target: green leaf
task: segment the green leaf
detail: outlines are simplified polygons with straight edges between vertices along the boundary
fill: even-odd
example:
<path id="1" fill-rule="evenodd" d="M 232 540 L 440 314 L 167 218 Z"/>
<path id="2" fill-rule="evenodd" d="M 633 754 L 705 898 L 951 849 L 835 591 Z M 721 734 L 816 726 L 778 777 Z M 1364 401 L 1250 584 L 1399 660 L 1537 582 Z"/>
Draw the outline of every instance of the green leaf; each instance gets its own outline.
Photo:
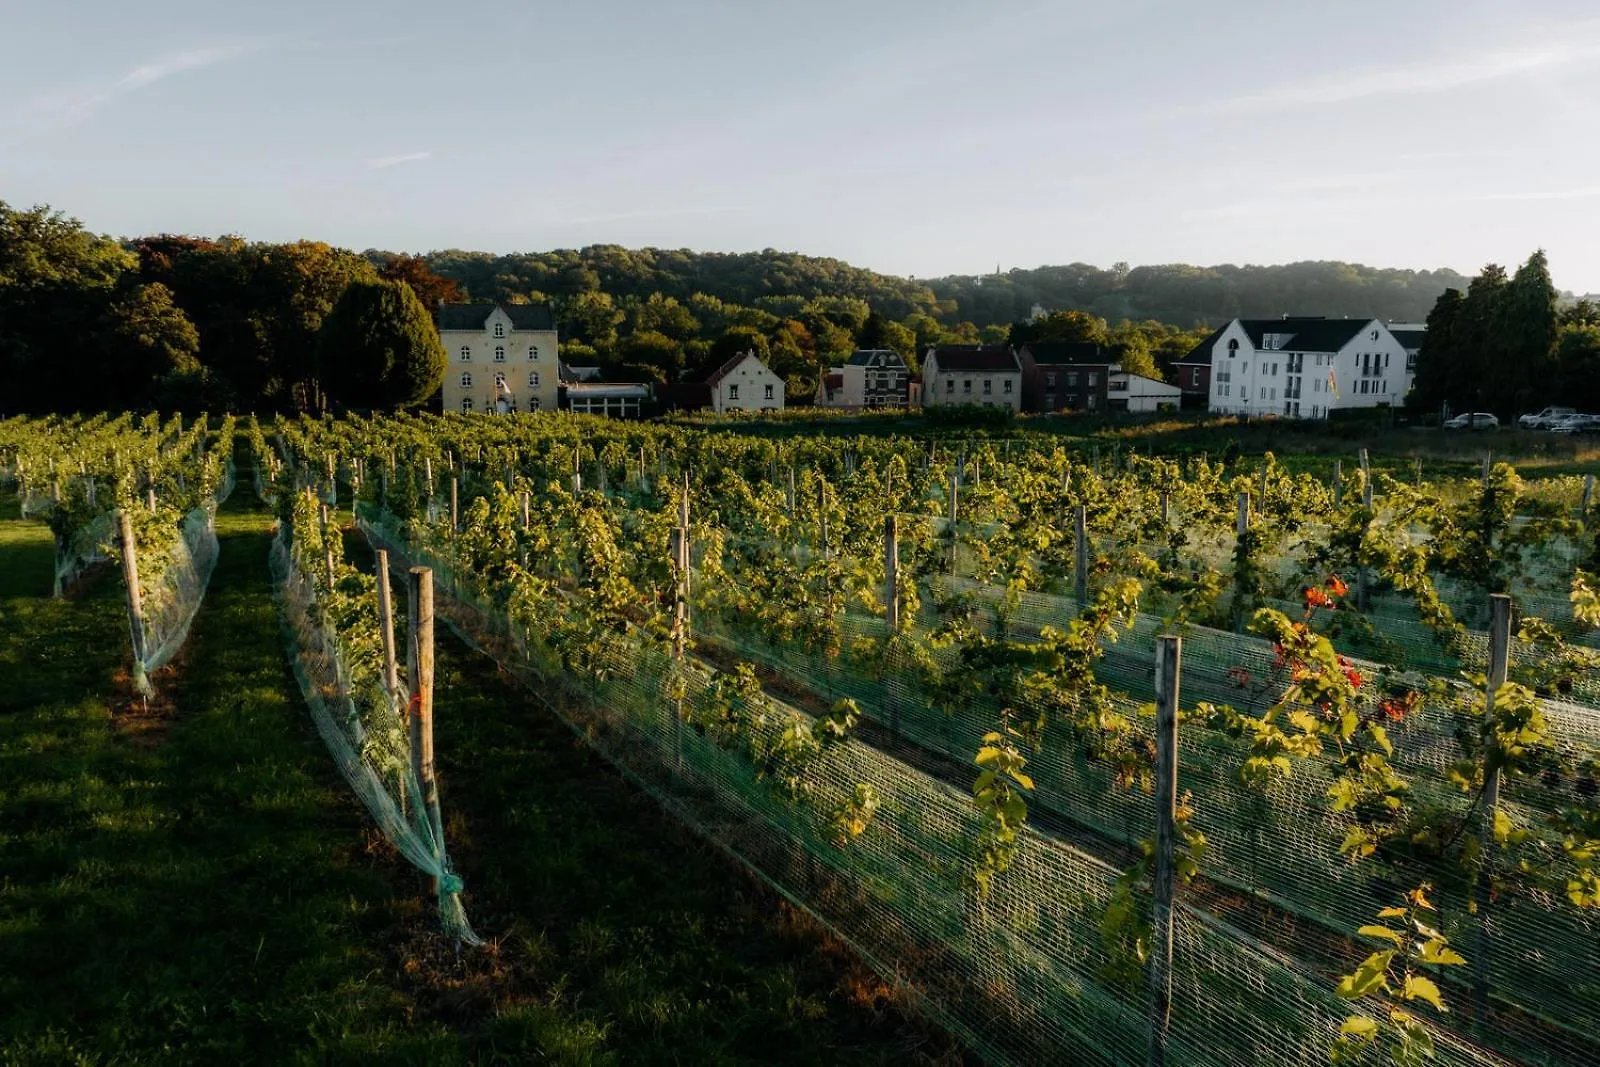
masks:
<path id="1" fill-rule="evenodd" d="M 1409 974 L 1405 978 L 1401 996 L 1407 1000 L 1420 999 L 1425 1001 L 1441 1012 L 1449 1011 L 1443 1001 L 1441 993 L 1436 983 L 1423 975 Z"/>
<path id="2" fill-rule="evenodd" d="M 1467 960 L 1448 946 L 1447 942 L 1442 938 L 1436 938 L 1426 942 L 1421 949 L 1420 958 L 1423 962 L 1438 965 L 1464 965 Z"/>
<path id="3" fill-rule="evenodd" d="M 1363 858 L 1375 852 L 1376 848 L 1370 835 L 1363 829 L 1359 827 L 1351 827 L 1339 848 L 1340 853 L 1349 855 L 1352 860 Z"/>
<path id="4" fill-rule="evenodd" d="M 1399 947 L 1403 947 L 1404 941 L 1401 935 L 1387 926 L 1377 925 L 1364 925 L 1356 931 L 1360 935 L 1389 941 Z"/>
<path id="5" fill-rule="evenodd" d="M 1371 954 L 1353 973 L 1342 978 L 1335 990 L 1338 996 L 1349 1000 L 1356 1000 L 1382 989 L 1388 989 L 1387 970 L 1395 955 L 1392 949 Z"/>
<path id="6" fill-rule="evenodd" d="M 1369 1017 L 1358 1015 L 1353 1015 L 1345 1019 L 1340 1029 L 1341 1036 L 1367 1041 L 1373 1040 L 1378 1035 L 1379 1025 L 1377 1021 Z"/>
<path id="7" fill-rule="evenodd" d="M 1392 918 L 1403 917 L 1407 914 L 1407 909 L 1403 907 L 1389 907 L 1381 910 L 1378 914 L 1378 918 Z"/>
<path id="8" fill-rule="evenodd" d="M 1026 789 L 1031 790 L 1035 788 L 1034 783 L 1031 777 L 1019 771 L 1014 771 L 1011 776 L 1017 784 Z"/>
<path id="9" fill-rule="evenodd" d="M 1376 724 L 1372 724 L 1367 727 L 1369 735 L 1377 746 L 1387 755 L 1393 755 L 1393 744 L 1389 741 L 1385 728 Z"/>

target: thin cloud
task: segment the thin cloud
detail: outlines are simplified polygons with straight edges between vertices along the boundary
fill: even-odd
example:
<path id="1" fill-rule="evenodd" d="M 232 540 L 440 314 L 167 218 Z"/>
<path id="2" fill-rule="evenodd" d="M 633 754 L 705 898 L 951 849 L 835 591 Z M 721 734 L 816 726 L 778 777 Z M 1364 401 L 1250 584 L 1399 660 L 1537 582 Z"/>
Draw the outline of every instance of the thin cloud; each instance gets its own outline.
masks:
<path id="1" fill-rule="evenodd" d="M 367 160 L 367 167 L 375 169 L 381 169 L 428 159 L 432 156 L 431 151 L 418 151 L 377 157 Z"/>
<path id="2" fill-rule="evenodd" d="M 1336 104 L 1377 97 L 1435 94 L 1512 77 L 1594 64 L 1600 57 L 1600 43 L 1591 39 L 1490 52 L 1465 60 L 1426 65 L 1411 65 L 1389 69 L 1357 71 L 1269 89 L 1258 93 L 1178 107 L 1174 114 L 1237 114 L 1321 104 Z"/>
<path id="3" fill-rule="evenodd" d="M 545 220 L 550 224 L 570 225 L 604 223 L 648 219 L 656 219 L 736 213 L 748 211 L 748 207 L 737 205 L 690 205 L 657 209 L 599 214 L 583 216 L 559 216 Z"/>
<path id="4" fill-rule="evenodd" d="M 118 80 L 109 84 L 72 87 L 36 95 L 15 118 L 20 128 L 3 144 L 14 145 L 31 134 L 47 133 L 87 121 L 103 108 L 129 95 L 183 73 L 214 67 L 253 53 L 263 47 L 263 42 L 218 43 L 167 55 L 135 67 Z"/>
<path id="5" fill-rule="evenodd" d="M 1521 191 L 1480 194 L 1462 198 L 1467 202 L 1529 202 L 1574 200 L 1600 197 L 1600 185 L 1567 189 L 1540 191 Z"/>

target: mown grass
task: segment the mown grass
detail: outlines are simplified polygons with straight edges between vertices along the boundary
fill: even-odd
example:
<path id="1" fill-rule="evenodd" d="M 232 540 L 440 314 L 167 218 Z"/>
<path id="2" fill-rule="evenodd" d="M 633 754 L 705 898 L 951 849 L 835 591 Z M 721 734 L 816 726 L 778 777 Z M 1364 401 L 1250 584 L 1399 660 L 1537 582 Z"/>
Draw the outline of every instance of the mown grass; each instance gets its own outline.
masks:
<path id="1" fill-rule="evenodd" d="M 51 547 L 42 525 L 0 522 L 0 678 L 0 986 L 0 1061 L 54 1063 L 447 1062 L 464 1060 L 458 1040 L 442 1023 L 415 1019 L 409 996 L 382 954 L 380 935 L 403 911 L 386 864 L 362 853 L 363 823 L 337 782 L 299 705 L 284 661 L 266 571 L 265 518 L 256 512 L 224 511 L 221 559 L 180 669 L 157 676 L 172 718 L 153 722 L 119 698 L 129 654 L 119 581 L 104 574 L 77 600 L 48 600 Z"/>
<path id="2" fill-rule="evenodd" d="M 562 1061 L 601 1064 L 903 1064 L 964 1062 L 952 1041 L 905 1010 L 882 981 L 811 922 L 685 829 L 618 776 L 532 696 L 458 641 L 441 623 L 437 636 L 436 737 L 449 845 L 467 886 L 469 917 L 480 932 L 499 939 L 500 987 L 482 991 L 472 1048 L 482 1058 L 519 1063 L 553 1051 Z M 457 1004 L 474 983 L 469 974 L 455 980 Z M 350 558 L 367 566 L 371 556 L 351 540 Z"/>
<path id="3" fill-rule="evenodd" d="M 441 634 L 438 733 L 448 827 L 469 889 L 469 916 L 492 946 L 459 952 L 442 941 L 419 877 L 379 839 L 335 772 L 286 668 L 266 565 L 267 516 L 234 503 L 218 517 L 223 553 L 181 663 L 156 677 L 162 698 L 152 713 L 127 698 L 127 634 L 120 581 L 107 569 L 69 600 L 49 599 L 52 549 L 44 526 L 0 514 L 0 903 L 0 1063 L 762 1063 L 803 1064 L 960 1062 L 949 1040 L 907 1016 L 872 973 L 616 778 L 533 700 L 498 677 L 493 667 Z"/>

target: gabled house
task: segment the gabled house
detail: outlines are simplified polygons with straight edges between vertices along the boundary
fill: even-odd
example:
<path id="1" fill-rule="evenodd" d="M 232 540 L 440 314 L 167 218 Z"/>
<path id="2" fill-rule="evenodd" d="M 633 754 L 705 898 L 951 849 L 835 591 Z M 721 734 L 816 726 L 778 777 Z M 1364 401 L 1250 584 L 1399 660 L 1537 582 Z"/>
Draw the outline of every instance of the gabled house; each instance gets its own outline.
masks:
<path id="1" fill-rule="evenodd" d="M 1405 370 L 1414 377 L 1417 358 L 1426 335 L 1426 323 L 1400 323 L 1391 321 L 1385 324 L 1390 333 L 1399 341 L 1406 353 Z"/>
<path id="2" fill-rule="evenodd" d="M 1089 342 L 1032 342 L 1022 347 L 1018 353 L 1024 376 L 1024 410 L 1039 412 L 1073 411 L 1102 412 L 1107 411 L 1112 362 L 1099 345 Z"/>
<path id="3" fill-rule="evenodd" d="M 1114 412 L 1147 413 L 1178 410 L 1182 400 L 1182 388 L 1161 381 L 1125 371 L 1113 364 L 1109 377 L 1107 407 Z"/>
<path id="4" fill-rule="evenodd" d="M 1378 319 L 1337 319 L 1286 316 L 1280 319 L 1235 319 L 1213 335 L 1210 345 L 1211 376 L 1208 409 L 1217 413 L 1326 419 L 1332 410 L 1399 405 L 1410 388 L 1414 370 L 1407 368 L 1407 347 Z"/>
<path id="5" fill-rule="evenodd" d="M 1177 385 L 1182 391 L 1182 407 L 1204 410 L 1209 406 L 1213 347 L 1228 327 L 1224 326 L 1215 331 L 1180 360 L 1174 361 L 1173 366 L 1177 376 Z"/>
<path id="6" fill-rule="evenodd" d="M 924 407 L 965 404 L 1009 407 L 1014 413 L 1022 410 L 1023 382 L 1022 367 L 1017 354 L 1007 344 L 994 345 L 951 345 L 930 347 L 923 361 L 921 398 Z"/>
<path id="7" fill-rule="evenodd" d="M 815 402 L 818 406 L 852 408 L 906 408 L 911 402 L 910 374 L 905 358 L 893 349 L 866 349 L 855 351 L 842 367 L 831 368 L 820 380 Z"/>
<path id="8" fill-rule="evenodd" d="M 781 410 L 785 407 L 785 381 L 765 365 L 752 351 L 745 351 L 729 359 L 708 378 L 706 384 L 711 392 L 711 406 L 718 414 L 737 410 L 748 411 Z"/>
<path id="9" fill-rule="evenodd" d="M 543 304 L 441 303 L 436 310 L 436 323 L 448 362 L 442 390 L 443 411 L 450 412 L 510 413 L 557 409 L 559 395 L 558 334 L 552 309 Z"/>

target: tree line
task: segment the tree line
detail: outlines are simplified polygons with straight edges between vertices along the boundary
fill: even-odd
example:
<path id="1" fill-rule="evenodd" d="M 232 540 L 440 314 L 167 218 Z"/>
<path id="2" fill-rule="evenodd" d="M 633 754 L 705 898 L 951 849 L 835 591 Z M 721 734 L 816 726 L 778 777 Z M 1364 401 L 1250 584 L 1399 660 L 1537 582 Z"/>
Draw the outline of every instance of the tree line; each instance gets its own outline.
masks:
<path id="1" fill-rule="evenodd" d="M 0 201 L 0 368 L 16 388 L 0 398 L 0 411 L 41 411 L 147 407 L 270 412 L 316 409 L 327 402 L 374 406 L 415 403 L 433 380 L 436 358 L 413 304 L 430 311 L 442 301 L 548 302 L 556 312 L 564 361 L 599 365 L 611 379 L 668 382 L 701 378 L 735 353 L 753 349 L 781 375 L 797 402 L 813 394 L 820 378 L 857 348 L 894 347 L 913 367 L 930 345 L 1067 340 L 1094 341 L 1130 370 L 1158 377 L 1220 321 L 1234 314 L 1288 308 L 1332 314 L 1366 294 L 1356 313 L 1406 317 L 1423 292 L 1436 297 L 1442 273 L 1381 271 L 1338 264 L 1298 264 L 1280 268 L 1091 268 L 1081 264 L 926 282 L 883 275 L 832 259 L 772 251 L 730 254 L 601 246 L 502 256 L 453 250 L 412 256 L 374 250 L 359 253 L 315 241 L 271 243 L 162 234 L 120 241 L 94 234 L 48 206 L 14 210 Z M 366 346 L 329 358 L 326 323 L 344 294 L 354 289 L 348 322 L 339 326 L 339 344 Z"/>
<path id="2" fill-rule="evenodd" d="M 1556 402 L 1588 411 L 1600 410 L 1600 307 L 1588 300 L 1566 303 L 1551 281 L 1546 258 L 1541 249 L 1509 276 L 1503 267 L 1490 263 L 1463 288 L 1450 287 L 1437 299 L 1427 317 L 1428 330 L 1420 351 L 1409 405 L 1429 410 L 1486 411 L 1509 417 Z"/>

